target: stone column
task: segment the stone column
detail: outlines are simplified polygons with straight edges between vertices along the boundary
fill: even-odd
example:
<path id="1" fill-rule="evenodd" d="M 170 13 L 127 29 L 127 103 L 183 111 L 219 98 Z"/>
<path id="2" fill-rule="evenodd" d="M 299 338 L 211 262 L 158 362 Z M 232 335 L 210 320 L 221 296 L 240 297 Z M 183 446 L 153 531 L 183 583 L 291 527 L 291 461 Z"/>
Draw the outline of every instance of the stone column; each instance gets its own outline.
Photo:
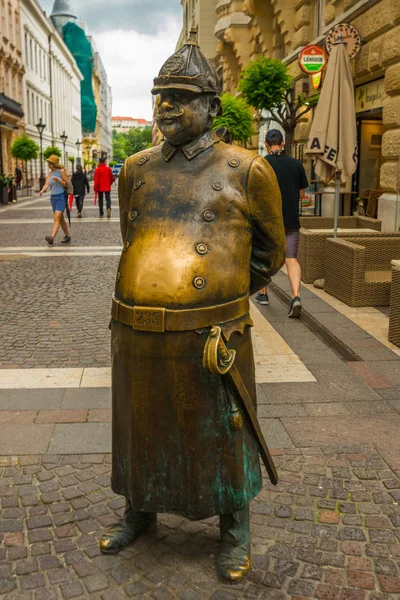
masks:
<path id="1" fill-rule="evenodd" d="M 400 62 L 388 67 L 385 74 L 385 90 L 388 96 L 384 101 L 383 108 L 383 124 L 389 129 L 383 134 L 382 147 L 382 155 L 385 162 L 382 165 L 380 175 L 380 186 L 386 191 L 378 200 L 378 218 L 382 220 L 382 231 L 393 231 L 398 230 L 400 217 L 399 188 L 400 127 Z"/>

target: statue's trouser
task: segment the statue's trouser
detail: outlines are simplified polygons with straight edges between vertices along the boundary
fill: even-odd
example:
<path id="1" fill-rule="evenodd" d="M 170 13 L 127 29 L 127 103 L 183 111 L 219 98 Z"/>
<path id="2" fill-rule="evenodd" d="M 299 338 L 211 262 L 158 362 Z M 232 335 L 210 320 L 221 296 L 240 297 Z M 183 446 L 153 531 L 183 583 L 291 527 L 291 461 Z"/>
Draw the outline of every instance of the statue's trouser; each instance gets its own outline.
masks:
<path id="1" fill-rule="evenodd" d="M 231 583 L 239 583 L 249 572 L 251 565 L 249 506 L 248 504 L 239 511 L 226 515 L 220 515 L 220 531 L 222 546 L 217 562 L 217 571 L 221 578 Z M 156 513 L 149 513 L 134 511 L 128 504 L 123 518 L 103 535 L 100 542 L 100 548 L 103 553 L 110 554 L 118 552 L 134 542 L 139 535 L 154 528 L 156 524 L 157 517 Z"/>

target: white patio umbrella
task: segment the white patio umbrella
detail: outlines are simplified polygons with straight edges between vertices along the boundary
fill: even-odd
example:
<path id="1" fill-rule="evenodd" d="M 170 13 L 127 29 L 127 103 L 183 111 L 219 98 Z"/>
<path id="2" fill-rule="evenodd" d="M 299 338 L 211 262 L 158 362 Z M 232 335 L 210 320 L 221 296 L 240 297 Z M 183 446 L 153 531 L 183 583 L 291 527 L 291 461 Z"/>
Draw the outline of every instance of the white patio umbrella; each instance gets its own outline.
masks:
<path id="1" fill-rule="evenodd" d="M 335 183 L 334 218 L 334 237 L 337 237 L 337 230 L 339 210 L 340 184 L 355 172 L 357 165 L 357 143 L 356 120 L 353 80 L 349 68 L 349 61 L 345 43 L 339 42 L 332 46 L 324 82 L 310 132 L 306 153 L 315 159 L 315 173 L 327 183 L 334 179 Z"/>

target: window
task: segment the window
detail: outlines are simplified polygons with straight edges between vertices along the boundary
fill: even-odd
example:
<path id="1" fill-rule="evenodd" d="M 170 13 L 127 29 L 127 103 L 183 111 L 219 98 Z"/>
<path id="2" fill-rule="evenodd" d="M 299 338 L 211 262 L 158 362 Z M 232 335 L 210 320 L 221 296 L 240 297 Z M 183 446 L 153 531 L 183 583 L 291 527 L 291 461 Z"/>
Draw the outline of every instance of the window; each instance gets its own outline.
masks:
<path id="1" fill-rule="evenodd" d="M 9 10 L 8 14 L 9 22 L 9 39 L 10 43 L 14 44 L 13 25 L 12 12 L 10 7 Z"/>
<path id="2" fill-rule="evenodd" d="M 19 13 L 15 12 L 15 43 L 18 48 L 20 45 L 20 24 L 18 14 Z"/>
<path id="3" fill-rule="evenodd" d="M 28 39 L 28 35 L 25 31 L 24 39 L 25 49 L 25 57 L 26 65 L 29 66 L 29 56 Z"/>
<path id="4" fill-rule="evenodd" d="M 27 122 L 29 125 L 32 121 L 31 120 L 31 115 L 30 98 L 30 93 L 28 89 L 27 94 Z"/>

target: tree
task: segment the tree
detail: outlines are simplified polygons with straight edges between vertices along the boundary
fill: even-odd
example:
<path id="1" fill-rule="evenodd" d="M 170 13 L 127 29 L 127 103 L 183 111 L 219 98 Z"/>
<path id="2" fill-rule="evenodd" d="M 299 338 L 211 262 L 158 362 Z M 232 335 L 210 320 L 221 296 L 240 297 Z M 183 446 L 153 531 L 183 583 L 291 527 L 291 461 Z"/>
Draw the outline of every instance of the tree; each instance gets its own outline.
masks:
<path id="1" fill-rule="evenodd" d="M 28 161 L 34 160 L 38 158 L 39 146 L 30 138 L 26 134 L 16 138 L 11 146 L 10 152 L 12 156 L 18 160 L 19 159 L 25 161 L 25 171 L 27 177 L 27 165 Z"/>
<path id="2" fill-rule="evenodd" d="M 289 155 L 292 148 L 295 128 L 300 119 L 318 103 L 319 93 L 309 97 L 304 94 L 296 95 L 294 81 L 288 72 L 287 66 L 279 60 L 263 57 L 258 57 L 248 65 L 241 75 L 240 88 L 244 97 L 250 105 L 259 110 L 265 110 L 269 111 L 274 121 L 281 125 L 285 133 L 285 149 Z"/>
<path id="3" fill-rule="evenodd" d="M 125 161 L 128 156 L 126 150 L 126 138 L 126 134 L 121 134 L 113 130 L 113 157 L 117 162 L 121 162 Z"/>
<path id="4" fill-rule="evenodd" d="M 144 128 L 131 128 L 127 134 L 126 150 L 128 155 L 129 156 L 148 148 L 151 147 L 152 141 L 152 127 L 146 127 Z"/>
<path id="5" fill-rule="evenodd" d="M 234 96 L 228 93 L 224 93 L 221 97 L 223 112 L 222 116 L 217 117 L 214 121 L 213 128 L 216 129 L 220 127 L 227 127 L 231 135 L 232 141 L 239 141 L 245 143 L 251 138 L 254 133 L 254 125 L 252 111 L 250 107 L 243 98 Z"/>
<path id="6" fill-rule="evenodd" d="M 47 160 L 51 155 L 55 155 L 59 157 L 63 156 L 61 150 L 57 147 L 53 146 L 49 146 L 51 147 L 48 147 L 44 150 L 43 155 L 44 159 Z"/>

